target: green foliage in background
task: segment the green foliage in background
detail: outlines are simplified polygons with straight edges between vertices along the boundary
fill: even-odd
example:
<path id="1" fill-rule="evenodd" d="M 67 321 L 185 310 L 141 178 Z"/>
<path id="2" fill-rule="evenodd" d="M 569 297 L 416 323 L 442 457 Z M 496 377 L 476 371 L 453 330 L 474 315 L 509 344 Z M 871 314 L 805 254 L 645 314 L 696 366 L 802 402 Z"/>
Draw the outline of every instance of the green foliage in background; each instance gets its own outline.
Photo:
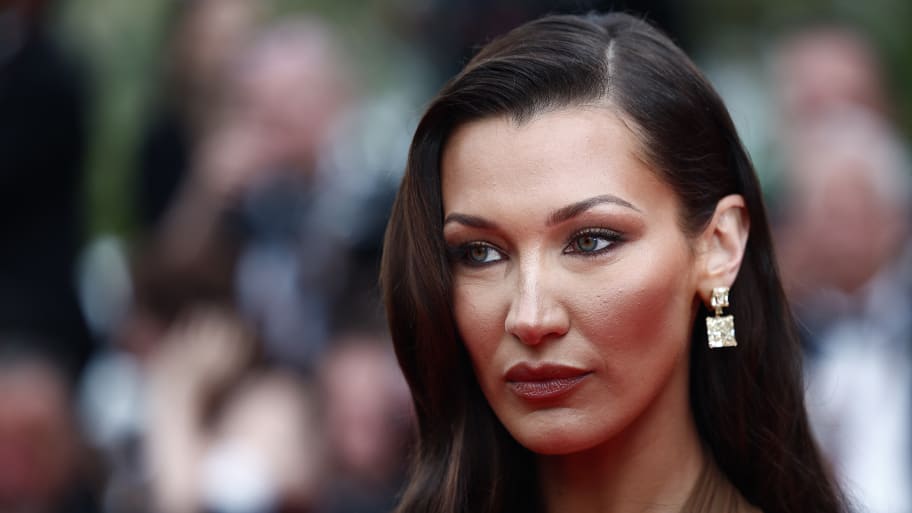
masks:
<path id="1" fill-rule="evenodd" d="M 159 42 L 167 2 L 157 0 L 65 0 L 58 3 L 58 20 L 62 37 L 69 47 L 87 61 L 91 77 L 93 115 L 87 171 L 86 196 L 88 230 L 89 236 L 103 233 L 128 234 L 131 226 L 130 201 L 137 135 L 160 59 Z"/>

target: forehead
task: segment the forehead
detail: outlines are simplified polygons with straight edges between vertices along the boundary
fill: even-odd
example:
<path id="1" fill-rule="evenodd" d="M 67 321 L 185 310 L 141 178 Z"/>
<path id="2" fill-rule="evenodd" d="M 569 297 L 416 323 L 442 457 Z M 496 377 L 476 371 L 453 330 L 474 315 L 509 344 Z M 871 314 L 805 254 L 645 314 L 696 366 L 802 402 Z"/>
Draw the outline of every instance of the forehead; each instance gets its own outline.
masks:
<path id="1" fill-rule="evenodd" d="M 506 116 L 477 120 L 458 127 L 447 141 L 441 162 L 443 204 L 445 211 L 488 211 L 503 207 L 525 206 L 529 210 L 540 211 L 552 206 L 559 206 L 602 194 L 618 195 L 642 208 L 674 200 L 674 193 L 640 157 L 641 149 L 639 141 L 623 119 L 608 107 L 570 107 L 542 113 L 521 124 Z M 502 204 L 509 198 L 510 205 Z"/>

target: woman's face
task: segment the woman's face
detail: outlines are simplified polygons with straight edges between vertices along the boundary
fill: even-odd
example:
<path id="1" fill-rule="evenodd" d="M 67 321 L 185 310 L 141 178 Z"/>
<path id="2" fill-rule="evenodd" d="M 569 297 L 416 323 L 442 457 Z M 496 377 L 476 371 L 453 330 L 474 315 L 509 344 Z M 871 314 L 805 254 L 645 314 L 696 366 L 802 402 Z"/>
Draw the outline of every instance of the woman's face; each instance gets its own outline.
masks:
<path id="1" fill-rule="evenodd" d="M 452 262 L 455 318 L 481 387 L 492 408 L 509 432 L 525 447 L 542 454 L 566 454 L 600 446 L 632 428 L 666 417 L 651 414 L 660 409 L 689 413 L 687 405 L 688 344 L 697 304 L 697 258 L 680 228 L 676 193 L 638 158 L 638 141 L 620 118 L 607 107 L 579 107 L 542 113 L 519 126 L 506 116 L 463 124 L 449 139 L 442 158 L 442 190 L 444 209 L 444 234 Z"/>

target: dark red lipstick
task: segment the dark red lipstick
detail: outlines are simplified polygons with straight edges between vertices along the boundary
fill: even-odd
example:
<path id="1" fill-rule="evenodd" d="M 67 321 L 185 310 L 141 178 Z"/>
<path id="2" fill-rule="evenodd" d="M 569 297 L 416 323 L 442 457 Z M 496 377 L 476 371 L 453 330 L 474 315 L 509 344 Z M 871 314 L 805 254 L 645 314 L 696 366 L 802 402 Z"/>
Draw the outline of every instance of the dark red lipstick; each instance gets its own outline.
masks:
<path id="1" fill-rule="evenodd" d="M 541 400 L 554 399 L 570 392 L 578 386 L 591 372 L 585 369 L 557 364 L 538 364 L 520 363 L 511 367 L 504 376 L 508 385 L 519 397 L 529 400 Z"/>

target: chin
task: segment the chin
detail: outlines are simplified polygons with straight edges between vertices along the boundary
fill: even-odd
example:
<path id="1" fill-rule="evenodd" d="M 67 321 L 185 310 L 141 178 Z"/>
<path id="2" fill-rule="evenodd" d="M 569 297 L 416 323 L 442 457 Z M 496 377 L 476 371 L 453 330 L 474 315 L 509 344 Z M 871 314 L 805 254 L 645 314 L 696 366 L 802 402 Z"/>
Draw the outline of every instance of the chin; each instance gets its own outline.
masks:
<path id="1" fill-rule="evenodd" d="M 567 415 L 553 411 L 547 413 L 546 418 L 529 418 L 505 424 L 506 428 L 518 443 L 530 451 L 542 455 L 566 455 L 588 450 L 606 441 L 612 435 L 592 429 L 592 423 L 582 419 L 568 420 Z M 543 412 L 537 412 L 530 417 L 540 417 L 545 416 Z"/>

